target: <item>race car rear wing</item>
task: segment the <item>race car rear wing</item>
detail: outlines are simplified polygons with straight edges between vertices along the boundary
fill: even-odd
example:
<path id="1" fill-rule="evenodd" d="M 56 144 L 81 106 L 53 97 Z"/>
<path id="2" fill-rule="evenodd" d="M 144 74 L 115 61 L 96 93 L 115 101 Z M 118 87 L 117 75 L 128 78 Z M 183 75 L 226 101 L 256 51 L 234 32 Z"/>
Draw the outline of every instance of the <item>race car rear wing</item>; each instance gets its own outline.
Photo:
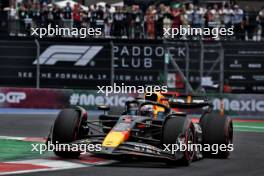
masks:
<path id="1" fill-rule="evenodd" d="M 164 94 L 163 92 L 163 95 L 167 98 L 165 98 L 168 102 L 171 108 L 189 109 L 196 108 L 201 108 L 205 107 L 212 108 L 213 106 L 211 102 L 209 101 L 207 97 L 203 96 L 184 95 L 168 94 Z"/>

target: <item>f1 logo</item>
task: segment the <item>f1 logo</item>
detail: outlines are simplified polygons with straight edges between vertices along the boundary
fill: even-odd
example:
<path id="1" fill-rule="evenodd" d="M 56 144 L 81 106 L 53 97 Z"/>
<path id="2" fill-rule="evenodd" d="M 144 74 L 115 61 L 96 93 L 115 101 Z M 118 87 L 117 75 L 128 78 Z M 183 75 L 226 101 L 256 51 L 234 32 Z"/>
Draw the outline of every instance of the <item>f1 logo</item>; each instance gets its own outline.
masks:
<path id="1" fill-rule="evenodd" d="M 103 47 L 101 46 L 85 46 L 67 45 L 55 45 L 48 47 L 39 57 L 39 64 L 42 65 L 54 65 L 58 62 L 62 61 L 67 62 L 75 62 L 74 66 L 86 66 Z M 32 63 L 36 65 L 38 63 L 37 59 Z"/>

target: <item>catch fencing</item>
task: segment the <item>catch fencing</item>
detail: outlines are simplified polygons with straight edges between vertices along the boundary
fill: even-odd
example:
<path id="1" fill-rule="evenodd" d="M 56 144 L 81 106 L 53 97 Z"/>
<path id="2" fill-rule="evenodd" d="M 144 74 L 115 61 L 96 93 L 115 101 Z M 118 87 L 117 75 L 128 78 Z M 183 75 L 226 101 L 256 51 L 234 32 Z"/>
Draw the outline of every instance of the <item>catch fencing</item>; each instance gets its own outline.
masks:
<path id="1" fill-rule="evenodd" d="M 0 78 L 0 86 L 28 87 L 45 88 L 94 89 L 98 86 L 118 84 L 133 85 L 167 85 L 169 90 L 190 93 L 200 93 L 204 91 L 215 93 L 264 93 L 264 68 L 263 64 L 264 50 L 264 43 L 258 42 L 231 42 L 203 41 L 180 41 L 162 40 L 94 39 L 90 40 L 70 39 L 46 39 L 40 40 L 15 38 L 17 39 L 3 40 L 0 41 L 0 57 L 1 61 Z"/>

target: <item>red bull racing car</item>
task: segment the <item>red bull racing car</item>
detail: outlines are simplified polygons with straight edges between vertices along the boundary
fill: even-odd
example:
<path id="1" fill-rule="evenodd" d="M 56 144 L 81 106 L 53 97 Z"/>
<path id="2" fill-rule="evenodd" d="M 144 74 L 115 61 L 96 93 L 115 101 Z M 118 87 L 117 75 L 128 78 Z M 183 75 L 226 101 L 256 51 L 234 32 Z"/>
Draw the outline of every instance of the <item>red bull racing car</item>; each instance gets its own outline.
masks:
<path id="1" fill-rule="evenodd" d="M 98 107 L 105 112 L 96 119 L 90 119 L 88 113 L 83 108 L 79 107 L 61 110 L 53 126 L 48 139 L 51 143 L 68 144 L 92 144 L 101 146 L 100 150 L 88 152 L 101 157 L 105 157 L 113 159 L 135 158 L 150 159 L 153 161 L 163 161 L 171 165 L 177 164 L 188 165 L 193 161 L 206 157 L 217 158 L 228 158 L 230 151 L 227 147 L 224 151 L 223 146 L 228 146 L 232 145 L 233 133 L 233 127 L 231 119 L 226 116 L 221 116 L 217 114 L 211 114 L 212 105 L 205 97 L 167 95 L 159 93 L 153 93 L 141 99 L 137 99 L 126 102 L 124 113 L 117 115 L 108 115 L 109 107 L 103 105 Z M 81 151 L 63 150 L 65 151 L 54 151 L 57 156 L 65 158 L 72 158 L 79 157 Z M 184 110 L 197 109 L 203 110 L 198 122 L 194 122 Z M 221 145 L 223 150 L 217 152 L 210 150 L 217 145 Z M 190 146 L 196 144 L 196 148 L 190 149 Z M 187 146 L 180 150 L 179 146 Z M 183 109 L 183 112 L 179 112 L 179 109 Z M 207 150 L 203 149 L 207 146 Z"/>

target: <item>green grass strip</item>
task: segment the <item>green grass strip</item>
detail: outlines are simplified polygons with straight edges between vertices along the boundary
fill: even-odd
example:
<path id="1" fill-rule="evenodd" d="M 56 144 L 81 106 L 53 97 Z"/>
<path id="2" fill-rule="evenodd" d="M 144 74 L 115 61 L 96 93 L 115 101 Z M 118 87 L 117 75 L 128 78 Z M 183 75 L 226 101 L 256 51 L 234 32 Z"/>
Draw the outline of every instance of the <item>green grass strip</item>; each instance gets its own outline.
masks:
<path id="1" fill-rule="evenodd" d="M 264 122 L 234 122 L 234 129 L 237 131 L 243 131 L 258 132 L 264 132 Z"/>
<path id="2" fill-rule="evenodd" d="M 48 152 L 45 152 L 47 153 L 41 155 L 37 152 L 35 151 L 31 151 L 33 147 L 32 148 L 31 144 L 36 144 L 39 142 L 32 142 L 24 141 L 9 139 L 0 139 L 0 161 L 7 161 L 25 159 L 29 159 L 40 158 L 46 156 Z"/>

